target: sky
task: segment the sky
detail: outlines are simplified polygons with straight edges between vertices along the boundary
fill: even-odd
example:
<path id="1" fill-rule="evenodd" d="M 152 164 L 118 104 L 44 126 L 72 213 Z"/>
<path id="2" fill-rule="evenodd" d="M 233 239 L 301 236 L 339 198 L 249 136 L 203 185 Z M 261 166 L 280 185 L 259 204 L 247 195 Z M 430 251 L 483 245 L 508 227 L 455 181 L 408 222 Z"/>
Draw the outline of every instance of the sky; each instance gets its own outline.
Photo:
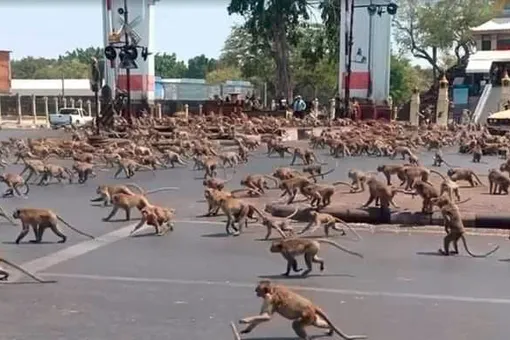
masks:
<path id="1" fill-rule="evenodd" d="M 55 58 L 76 48 L 97 47 L 103 45 L 102 30 L 102 17 L 101 0 L 44 0 L 40 1 L 28 0 L 0 0 L 0 12 L 2 16 L 0 23 L 0 50 L 11 50 L 11 59 L 19 59 L 27 56 Z M 210 58 L 219 58 L 224 42 L 230 32 L 232 26 L 243 22 L 243 17 L 236 15 L 229 16 L 227 10 L 229 0 L 162 0 L 156 4 L 155 17 L 155 38 L 156 52 L 176 53 L 178 59 L 186 61 L 198 55 L 203 54 Z M 311 20 L 320 21 L 318 11 L 313 11 Z M 422 64 L 417 60 L 413 60 L 413 64 Z"/>

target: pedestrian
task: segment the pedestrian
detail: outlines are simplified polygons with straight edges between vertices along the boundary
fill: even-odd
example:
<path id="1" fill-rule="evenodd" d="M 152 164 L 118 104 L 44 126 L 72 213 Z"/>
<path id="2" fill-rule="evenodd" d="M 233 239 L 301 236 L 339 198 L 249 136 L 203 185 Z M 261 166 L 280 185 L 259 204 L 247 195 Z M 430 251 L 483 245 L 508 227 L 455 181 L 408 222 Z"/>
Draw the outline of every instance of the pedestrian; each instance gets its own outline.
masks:
<path id="1" fill-rule="evenodd" d="M 297 118 L 304 119 L 305 116 L 306 104 L 305 102 L 299 94 L 298 97 L 297 95 L 293 104 L 294 117 Z"/>

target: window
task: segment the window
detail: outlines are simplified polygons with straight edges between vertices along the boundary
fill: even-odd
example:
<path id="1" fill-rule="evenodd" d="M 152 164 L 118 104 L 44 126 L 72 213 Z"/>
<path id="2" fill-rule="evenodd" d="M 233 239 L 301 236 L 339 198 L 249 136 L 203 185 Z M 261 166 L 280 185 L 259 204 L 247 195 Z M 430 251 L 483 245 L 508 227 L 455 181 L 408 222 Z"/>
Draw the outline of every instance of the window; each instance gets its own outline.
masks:
<path id="1" fill-rule="evenodd" d="M 508 34 L 501 34 L 497 36 L 497 50 L 510 50 L 510 35 Z"/>
<path id="2" fill-rule="evenodd" d="M 482 51 L 488 51 L 492 50 L 492 43 L 491 38 L 493 38 L 489 35 L 482 35 L 482 39 L 481 48 Z"/>

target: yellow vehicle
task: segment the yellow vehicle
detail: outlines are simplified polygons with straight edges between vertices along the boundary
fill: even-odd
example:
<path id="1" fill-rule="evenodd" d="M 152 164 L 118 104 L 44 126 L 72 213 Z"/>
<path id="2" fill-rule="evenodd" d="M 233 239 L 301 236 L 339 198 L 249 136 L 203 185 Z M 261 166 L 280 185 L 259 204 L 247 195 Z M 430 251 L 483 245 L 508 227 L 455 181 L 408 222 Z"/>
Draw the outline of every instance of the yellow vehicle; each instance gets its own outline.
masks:
<path id="1" fill-rule="evenodd" d="M 487 119 L 487 126 L 490 133 L 494 134 L 503 135 L 508 132 L 510 132 L 510 110 L 505 110 L 503 111 L 497 112 L 491 115 Z"/>

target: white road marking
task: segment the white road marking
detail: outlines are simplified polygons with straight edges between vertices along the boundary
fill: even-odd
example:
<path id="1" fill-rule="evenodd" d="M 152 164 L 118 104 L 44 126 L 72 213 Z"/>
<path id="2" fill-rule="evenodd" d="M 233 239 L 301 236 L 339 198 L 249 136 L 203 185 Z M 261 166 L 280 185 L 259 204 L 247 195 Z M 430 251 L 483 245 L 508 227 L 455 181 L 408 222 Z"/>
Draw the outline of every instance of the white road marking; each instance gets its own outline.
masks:
<path id="1" fill-rule="evenodd" d="M 364 291 L 345 289 L 326 288 L 320 287 L 292 286 L 288 286 L 289 288 L 301 291 L 306 291 L 344 295 L 374 297 L 379 297 L 411 299 L 446 301 L 474 303 L 491 304 L 510 304 L 510 299 L 473 297 L 463 296 L 445 295 L 409 293 L 374 291 Z M 165 284 L 186 285 L 219 286 L 234 288 L 242 288 L 253 289 L 256 283 L 252 282 L 213 281 L 205 280 L 185 280 L 177 279 L 155 278 L 128 277 L 118 276 L 110 276 L 79 274 L 51 273 L 39 273 L 40 276 L 60 278 L 82 279 L 100 281 L 112 281 L 123 282 Z"/>

